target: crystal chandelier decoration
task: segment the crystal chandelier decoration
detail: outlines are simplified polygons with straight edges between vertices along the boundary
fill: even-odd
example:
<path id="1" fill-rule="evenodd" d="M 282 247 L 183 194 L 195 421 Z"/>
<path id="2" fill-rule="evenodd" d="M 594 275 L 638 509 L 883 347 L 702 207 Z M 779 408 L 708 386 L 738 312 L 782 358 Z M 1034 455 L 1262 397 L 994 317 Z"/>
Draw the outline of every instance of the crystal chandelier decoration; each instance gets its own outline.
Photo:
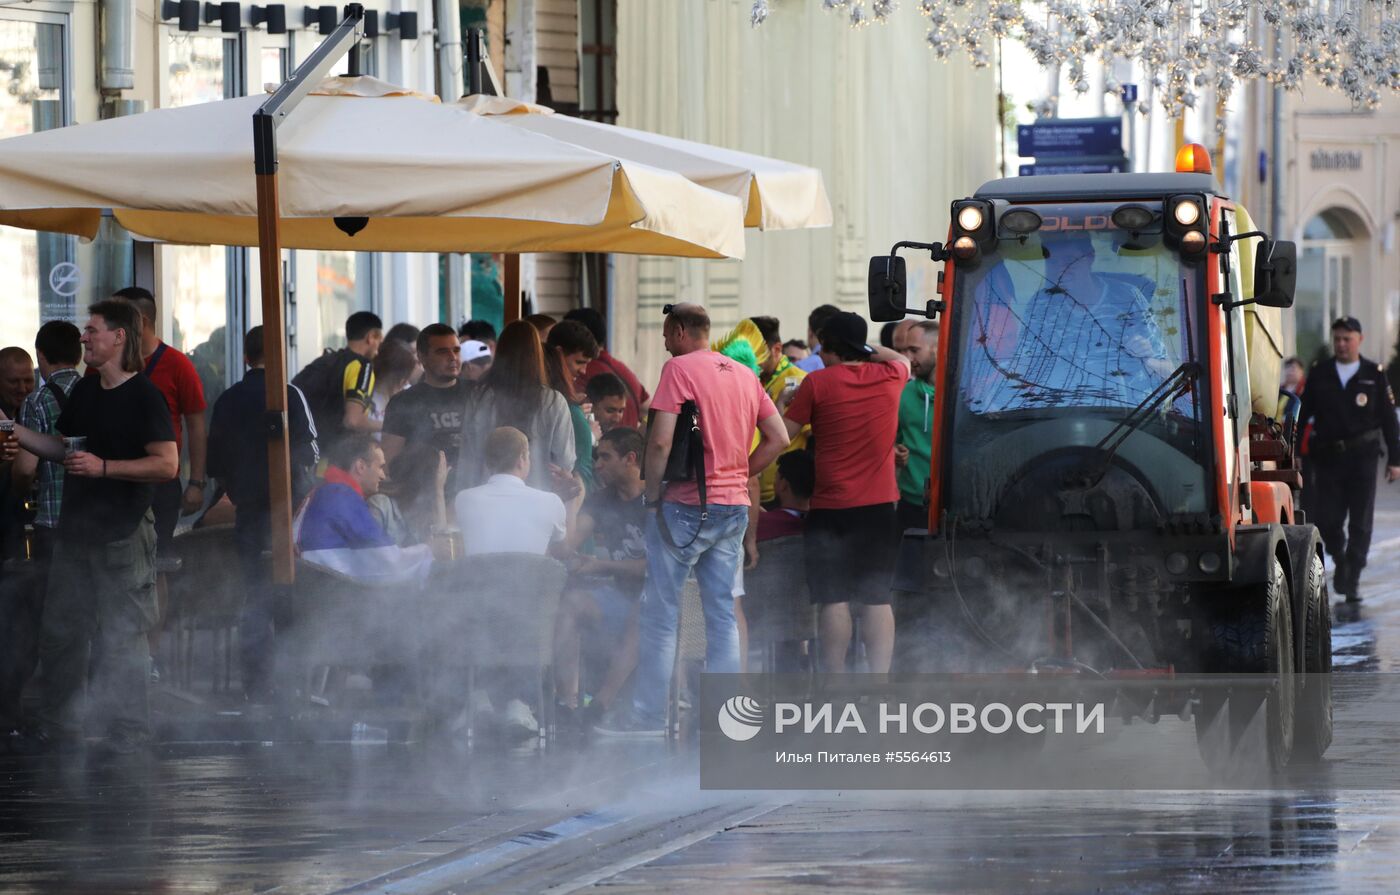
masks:
<path id="1" fill-rule="evenodd" d="M 1203 92 L 1213 88 L 1217 102 L 1227 102 L 1238 82 L 1259 79 L 1292 90 L 1300 90 L 1306 77 L 1347 95 L 1357 107 L 1376 109 L 1384 95 L 1400 90 L 1400 0 L 1033 0 L 916 0 L 917 11 L 927 20 L 926 43 L 941 60 L 961 51 L 975 68 L 991 64 L 993 43 L 1004 38 L 1022 43 L 1043 67 L 1062 66 L 1077 94 L 1091 90 L 1084 61 L 1098 56 L 1107 66 L 1114 60 L 1136 60 L 1147 71 L 1153 93 L 1169 116 L 1176 117 L 1197 106 Z M 845 16 L 853 28 L 888 21 L 898 6 L 897 0 L 820 0 L 826 10 Z M 768 17 L 771 0 L 753 0 L 751 22 L 757 28 Z M 1149 115 L 1151 107 L 1143 102 L 1139 112 Z"/>

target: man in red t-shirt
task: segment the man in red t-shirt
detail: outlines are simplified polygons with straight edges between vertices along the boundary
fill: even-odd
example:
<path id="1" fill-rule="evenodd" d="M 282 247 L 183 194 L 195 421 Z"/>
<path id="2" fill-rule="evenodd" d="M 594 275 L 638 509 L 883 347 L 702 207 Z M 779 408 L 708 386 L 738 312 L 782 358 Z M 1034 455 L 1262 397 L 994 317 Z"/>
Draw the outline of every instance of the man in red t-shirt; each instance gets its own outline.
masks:
<path id="1" fill-rule="evenodd" d="M 589 381 L 602 373 L 613 373 L 626 385 L 626 402 L 621 425 L 636 429 L 650 408 L 652 397 L 627 365 L 610 354 L 607 348 L 607 329 L 604 317 L 599 311 L 591 308 L 580 308 L 569 311 L 564 319 L 580 322 L 590 330 L 601 347 L 598 356 L 589 362 L 582 375 L 577 378 L 576 387 L 580 392 L 585 392 Z"/>
<path id="2" fill-rule="evenodd" d="M 709 348 L 710 321 L 704 307 L 686 304 L 670 306 L 663 330 L 666 348 L 673 356 L 663 368 L 655 396 L 644 461 L 647 571 L 640 611 L 640 640 L 631 716 L 613 719 L 597 729 L 604 735 L 663 735 L 678 629 L 680 592 L 693 567 L 700 591 L 706 625 L 706 670 L 717 673 L 737 673 L 740 666 L 733 592 L 742 557 L 750 503 L 749 481 L 776 458 L 789 441 L 779 414 L 752 370 Z M 706 493 L 702 502 L 697 483 L 662 481 L 677 431 L 677 422 L 684 405 L 693 401 L 703 444 Z M 752 445 L 755 428 L 761 435 L 757 447 Z"/>
<path id="3" fill-rule="evenodd" d="M 115 297 L 126 299 L 137 307 L 143 322 L 141 344 L 145 375 L 163 395 L 169 408 L 178 451 L 188 442 L 189 482 L 182 492 L 178 478 L 159 485 L 153 505 L 156 529 L 158 554 L 167 553 L 175 525 L 181 512 L 192 513 L 200 508 L 204 499 L 207 435 L 204 413 L 206 408 L 203 386 L 195 367 L 187 355 L 163 342 L 157 334 L 157 307 L 152 293 L 141 287 L 127 287 L 115 293 Z"/>
<path id="4" fill-rule="evenodd" d="M 888 672 L 895 638 L 889 576 L 893 568 L 898 492 L 894 454 L 900 395 L 910 376 L 910 361 L 888 348 L 867 346 L 867 322 L 857 314 L 842 311 L 826 323 L 820 334 L 823 369 L 808 374 L 784 410 L 786 427 L 791 434 L 810 424 L 815 443 L 816 483 L 805 530 L 808 583 L 813 602 L 820 606 L 821 657 L 825 671 L 843 672 L 852 629 L 851 601 L 861 605 L 861 633 L 870 672 Z"/>

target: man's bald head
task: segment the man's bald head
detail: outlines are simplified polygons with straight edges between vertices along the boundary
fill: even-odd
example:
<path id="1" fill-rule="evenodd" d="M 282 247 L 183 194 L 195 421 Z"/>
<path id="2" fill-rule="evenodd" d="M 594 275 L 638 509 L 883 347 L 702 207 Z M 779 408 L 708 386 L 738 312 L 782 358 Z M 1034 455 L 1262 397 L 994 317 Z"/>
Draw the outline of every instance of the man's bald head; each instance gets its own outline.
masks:
<path id="1" fill-rule="evenodd" d="M 672 304 L 663 325 L 663 335 L 667 351 L 674 356 L 680 356 L 694 351 L 707 349 L 709 343 L 710 319 L 706 309 L 701 305 L 689 303 Z"/>
<path id="2" fill-rule="evenodd" d="M 706 310 L 703 306 L 692 303 L 679 303 L 671 306 L 671 310 L 666 319 L 666 324 L 680 327 L 694 334 L 708 335 L 711 326 L 710 319 Z"/>
<path id="3" fill-rule="evenodd" d="M 910 360 L 912 372 L 915 377 L 931 381 L 936 368 L 936 354 L 939 335 L 939 325 L 937 321 L 924 320 L 922 321 L 910 321 L 910 326 L 900 334 L 901 338 L 899 351 Z"/>

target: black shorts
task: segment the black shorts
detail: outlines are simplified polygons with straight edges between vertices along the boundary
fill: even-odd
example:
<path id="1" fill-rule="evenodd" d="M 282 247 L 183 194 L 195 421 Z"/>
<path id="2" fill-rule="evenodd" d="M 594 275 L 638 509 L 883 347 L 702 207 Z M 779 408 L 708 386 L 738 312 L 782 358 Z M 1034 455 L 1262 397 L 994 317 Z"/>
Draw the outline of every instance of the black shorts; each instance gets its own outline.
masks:
<path id="1" fill-rule="evenodd" d="M 898 529 L 896 540 L 901 540 L 905 529 L 929 529 L 929 511 L 927 506 L 921 503 L 913 503 L 901 498 L 898 504 Z"/>
<path id="2" fill-rule="evenodd" d="M 868 605 L 888 605 L 891 601 L 891 578 L 898 544 L 895 503 L 889 503 L 839 509 L 812 509 L 807 516 L 804 536 L 807 579 L 812 602 L 817 605 L 852 602 Z"/>
<path id="3" fill-rule="evenodd" d="M 174 530 L 179 519 L 184 490 L 178 477 L 156 485 L 152 503 L 157 555 L 170 556 Z"/>

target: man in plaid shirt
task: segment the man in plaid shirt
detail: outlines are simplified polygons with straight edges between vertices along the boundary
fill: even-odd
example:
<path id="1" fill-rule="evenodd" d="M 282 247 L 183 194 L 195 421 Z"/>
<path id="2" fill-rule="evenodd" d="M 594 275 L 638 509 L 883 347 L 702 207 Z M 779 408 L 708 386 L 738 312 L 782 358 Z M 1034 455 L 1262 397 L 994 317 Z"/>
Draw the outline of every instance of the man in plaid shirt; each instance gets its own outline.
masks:
<path id="1" fill-rule="evenodd" d="M 76 368 L 82 354 L 80 330 L 71 322 L 55 320 L 44 324 L 37 333 L 35 345 L 39 369 L 45 385 L 27 396 L 20 410 L 17 422 L 33 430 L 47 434 L 56 434 L 56 424 L 69 394 L 81 377 Z M 44 542 L 44 547 L 51 547 L 52 532 L 57 528 L 62 495 L 64 469 L 61 464 L 42 460 L 27 451 L 21 451 L 16 460 L 18 481 L 22 484 L 34 481 L 37 472 L 37 491 L 36 542 Z"/>
<path id="2" fill-rule="evenodd" d="M 62 464 L 40 459 L 27 451 L 19 450 L 14 463 L 15 482 L 18 494 L 28 494 L 36 484 L 37 509 L 32 542 L 33 576 L 20 599 L 14 604 L 6 639 L 0 648 L 4 655 L 0 665 L 0 735 L 19 725 L 20 692 L 36 666 L 39 631 L 49 566 L 62 498 L 64 471 Z M 31 393 L 23 402 L 18 413 L 18 424 L 45 434 L 56 434 L 56 424 L 69 394 L 81 377 L 75 367 L 82 358 L 81 333 L 75 325 L 66 321 L 49 321 L 39 329 L 35 343 L 39 369 L 45 385 Z"/>

